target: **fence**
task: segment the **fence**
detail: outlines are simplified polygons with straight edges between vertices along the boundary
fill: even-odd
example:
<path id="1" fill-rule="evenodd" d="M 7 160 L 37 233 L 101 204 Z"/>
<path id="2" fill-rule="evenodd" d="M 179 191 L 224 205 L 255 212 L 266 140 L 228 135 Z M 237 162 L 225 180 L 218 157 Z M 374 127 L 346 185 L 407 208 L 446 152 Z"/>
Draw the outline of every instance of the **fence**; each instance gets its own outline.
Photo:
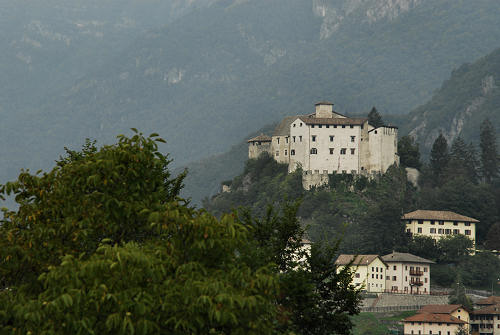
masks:
<path id="1" fill-rule="evenodd" d="M 415 305 L 411 306 L 397 306 L 377 307 L 363 307 L 361 308 L 361 312 L 365 312 L 382 313 L 390 312 L 409 311 L 413 311 L 418 310 L 424 306 L 425 305 Z"/>

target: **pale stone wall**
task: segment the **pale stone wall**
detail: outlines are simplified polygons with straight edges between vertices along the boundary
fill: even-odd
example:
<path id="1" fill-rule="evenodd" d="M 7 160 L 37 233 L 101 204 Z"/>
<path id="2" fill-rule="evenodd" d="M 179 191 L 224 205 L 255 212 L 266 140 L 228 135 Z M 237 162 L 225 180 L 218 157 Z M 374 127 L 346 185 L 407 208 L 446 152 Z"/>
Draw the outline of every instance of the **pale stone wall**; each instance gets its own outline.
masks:
<path id="1" fill-rule="evenodd" d="M 367 266 L 365 265 L 353 266 L 355 270 L 353 279 L 353 283 L 356 287 L 363 286 L 367 292 L 376 293 L 381 293 L 385 291 L 385 265 L 378 257 Z M 338 272 L 344 267 L 339 265 Z"/>
<path id="2" fill-rule="evenodd" d="M 444 236 L 456 234 L 462 234 L 468 237 L 475 243 L 475 223 L 470 223 L 455 221 L 447 221 L 425 220 L 409 220 L 410 222 L 406 224 L 406 231 L 411 234 L 428 236 L 433 238 L 437 240 Z"/>
<path id="3" fill-rule="evenodd" d="M 257 142 L 249 142 L 248 153 L 249 160 L 250 159 L 255 159 L 257 158 L 264 152 L 271 154 L 271 142 L 261 142 L 255 141 Z"/>
<path id="4" fill-rule="evenodd" d="M 289 164 L 290 156 L 290 140 L 289 136 L 274 136 L 273 135 L 271 144 L 272 143 L 271 147 L 272 155 L 274 158 L 278 163 Z"/>
<path id="5" fill-rule="evenodd" d="M 430 294 L 430 265 L 425 263 L 395 262 L 387 262 L 388 266 L 386 273 L 386 290 L 389 292 L 412 294 Z M 411 285 L 412 279 L 415 281 L 419 281 L 423 283 L 422 286 L 415 285 Z"/>
<path id="6" fill-rule="evenodd" d="M 303 187 L 305 190 L 309 190 L 313 187 L 317 187 L 321 186 L 326 185 L 328 184 L 329 180 L 328 174 L 311 172 L 312 171 L 304 171 L 302 175 L 302 183 Z"/>
<path id="7" fill-rule="evenodd" d="M 404 321 L 404 335 L 413 334 L 419 334 L 426 335 L 431 334 L 454 335 L 457 331 L 459 327 L 459 324 L 436 323 L 420 322 L 412 322 Z"/>
<path id="8" fill-rule="evenodd" d="M 397 154 L 397 128 L 389 127 L 380 127 L 375 129 L 370 130 L 368 134 L 369 148 L 369 158 L 368 171 L 371 173 L 385 173 L 389 167 L 395 163 L 399 165 L 399 157 Z"/>

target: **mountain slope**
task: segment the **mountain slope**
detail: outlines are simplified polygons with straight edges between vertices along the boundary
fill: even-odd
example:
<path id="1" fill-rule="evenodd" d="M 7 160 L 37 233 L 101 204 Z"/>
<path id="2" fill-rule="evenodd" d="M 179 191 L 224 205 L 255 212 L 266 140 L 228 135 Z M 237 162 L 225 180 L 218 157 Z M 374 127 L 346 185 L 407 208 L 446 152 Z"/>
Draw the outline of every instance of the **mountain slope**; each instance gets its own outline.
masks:
<path id="1" fill-rule="evenodd" d="M 460 135 L 467 141 L 478 142 L 480 124 L 485 118 L 489 118 L 497 130 L 500 139 L 500 48 L 471 64 L 465 64 L 453 71 L 450 78 L 444 82 L 442 86 L 435 94 L 430 101 L 411 112 L 409 116 L 410 122 L 405 126 L 405 130 L 415 137 L 427 153 L 430 149 L 435 139 L 441 132 L 450 143 Z"/>

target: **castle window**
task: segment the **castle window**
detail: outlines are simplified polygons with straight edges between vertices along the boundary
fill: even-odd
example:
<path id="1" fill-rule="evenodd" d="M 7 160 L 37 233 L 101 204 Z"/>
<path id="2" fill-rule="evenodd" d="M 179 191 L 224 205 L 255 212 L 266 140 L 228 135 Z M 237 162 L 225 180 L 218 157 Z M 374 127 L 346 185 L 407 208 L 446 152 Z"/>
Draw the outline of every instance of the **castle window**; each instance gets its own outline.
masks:
<path id="1" fill-rule="evenodd" d="M 276 151 L 275 155 L 278 156 L 279 156 L 279 151 Z"/>
<path id="2" fill-rule="evenodd" d="M 465 230 L 465 235 L 471 235 L 471 231 L 469 230 Z"/>
<path id="3" fill-rule="evenodd" d="M 302 127 L 302 123 L 301 124 L 300 122 L 299 127 Z"/>
<path id="4" fill-rule="evenodd" d="M 292 149 L 291 148 L 290 155 L 295 155 L 295 151 L 296 150 Z"/>
<path id="5" fill-rule="evenodd" d="M 352 125 L 350 125 L 351 130 L 353 128 L 355 127 Z"/>
<path id="6" fill-rule="evenodd" d="M 317 126 L 320 128 L 322 128 L 322 125 L 320 124 Z"/>
<path id="7" fill-rule="evenodd" d="M 299 139 L 299 141 L 302 142 L 302 136 L 300 134 Z"/>
<path id="8" fill-rule="evenodd" d="M 315 148 L 311 148 L 310 153 L 311 154 L 317 154 L 317 149 Z"/>
<path id="9" fill-rule="evenodd" d="M 280 138 L 278 136 L 277 138 L 277 142 L 279 145 L 280 141 Z"/>
<path id="10" fill-rule="evenodd" d="M 326 125 L 326 128 L 329 128 L 329 125 Z"/>
<path id="11" fill-rule="evenodd" d="M 352 148 L 349 150 L 351 151 L 351 155 L 354 155 L 355 154 L 355 150 L 356 149 Z"/>
<path id="12" fill-rule="evenodd" d="M 294 122 L 293 127 L 296 127 L 296 124 Z"/>
<path id="13" fill-rule="evenodd" d="M 362 129 L 364 129 L 364 125 L 362 123 L 361 128 Z"/>
<path id="14" fill-rule="evenodd" d="M 316 135 L 313 135 L 311 136 L 312 142 L 316 142 Z"/>
<path id="15" fill-rule="evenodd" d="M 287 136 L 286 138 L 286 143 L 290 142 L 289 141 L 289 138 Z"/>
<path id="16" fill-rule="evenodd" d="M 335 128 L 337 128 L 337 125 L 332 126 Z"/>
<path id="17" fill-rule="evenodd" d="M 342 128 L 345 128 L 347 126 L 343 125 L 342 124 Z"/>
<path id="18" fill-rule="evenodd" d="M 374 132 L 376 135 L 378 133 L 376 129 Z"/>
<path id="19" fill-rule="evenodd" d="M 329 148 L 329 151 L 331 155 L 334 153 L 334 148 Z"/>
<path id="20" fill-rule="evenodd" d="M 296 136 L 293 136 L 293 142 L 296 142 Z"/>
<path id="21" fill-rule="evenodd" d="M 347 154 L 346 153 L 346 148 L 341 148 L 340 154 L 343 155 Z"/>
<path id="22" fill-rule="evenodd" d="M 287 156 L 287 150 L 285 148 L 284 155 Z"/>
<path id="23" fill-rule="evenodd" d="M 355 136 L 350 136 L 351 140 L 351 142 L 355 142 Z"/>
<path id="24" fill-rule="evenodd" d="M 312 123 L 311 128 L 314 128 L 314 124 L 313 125 Z"/>
<path id="25" fill-rule="evenodd" d="M 362 165 L 361 170 L 364 170 L 364 167 Z"/>
<path id="26" fill-rule="evenodd" d="M 334 136 L 332 135 L 329 136 L 330 142 L 333 142 L 334 140 Z"/>
<path id="27" fill-rule="evenodd" d="M 395 276 L 394 275 L 392 280 L 395 281 L 397 280 L 397 277 Z"/>

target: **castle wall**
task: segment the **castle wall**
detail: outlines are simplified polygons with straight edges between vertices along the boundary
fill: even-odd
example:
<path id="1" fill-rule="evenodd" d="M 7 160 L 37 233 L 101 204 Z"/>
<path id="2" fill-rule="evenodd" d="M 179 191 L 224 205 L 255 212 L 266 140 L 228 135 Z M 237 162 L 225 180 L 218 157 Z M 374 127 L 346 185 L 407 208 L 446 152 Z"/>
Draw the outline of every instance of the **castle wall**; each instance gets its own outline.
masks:
<path id="1" fill-rule="evenodd" d="M 329 180 L 328 174 L 311 172 L 312 171 L 304 171 L 302 177 L 302 185 L 305 190 L 309 190 L 313 187 L 317 187 L 321 186 L 326 185 L 328 184 Z"/>
<path id="2" fill-rule="evenodd" d="M 272 155 L 276 161 L 280 163 L 289 164 L 290 150 L 290 141 L 289 136 L 273 136 L 272 139 L 272 146 L 271 144 L 272 150 L 271 148 Z"/>
<path id="3" fill-rule="evenodd" d="M 395 163 L 399 165 L 399 157 L 397 154 L 397 128 L 389 127 L 380 127 L 370 131 L 368 134 L 369 139 L 369 159 L 367 168 L 370 173 L 376 172 L 377 173 L 385 173 L 389 167 Z"/>
<path id="4" fill-rule="evenodd" d="M 255 159 L 259 157 L 261 153 L 266 152 L 272 155 L 271 152 L 271 142 L 249 142 L 248 153 L 249 160 L 250 159 Z"/>

